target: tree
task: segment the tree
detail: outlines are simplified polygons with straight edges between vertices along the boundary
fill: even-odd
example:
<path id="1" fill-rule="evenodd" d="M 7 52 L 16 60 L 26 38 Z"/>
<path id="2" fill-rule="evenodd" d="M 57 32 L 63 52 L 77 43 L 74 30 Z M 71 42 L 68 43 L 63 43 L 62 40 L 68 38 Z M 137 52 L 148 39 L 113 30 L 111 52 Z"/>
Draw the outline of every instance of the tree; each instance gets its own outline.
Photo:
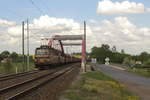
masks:
<path id="1" fill-rule="evenodd" d="M 1 54 L 2 59 L 7 58 L 11 55 L 10 54 L 9 51 L 3 51 Z"/>
<path id="2" fill-rule="evenodd" d="M 107 51 L 111 51 L 109 50 L 110 48 L 111 47 L 107 44 L 102 44 L 101 48 Z"/>
<path id="3" fill-rule="evenodd" d="M 128 57 L 124 58 L 123 64 L 130 64 L 130 59 L 131 58 Z"/>
<path id="4" fill-rule="evenodd" d="M 125 54 L 125 53 L 124 49 L 121 49 L 121 53 L 124 54 Z"/>
<path id="5" fill-rule="evenodd" d="M 98 52 L 98 48 L 96 47 L 94 47 L 90 50 L 92 51 L 90 55 L 91 58 L 97 58 Z"/>
<path id="6" fill-rule="evenodd" d="M 118 63 L 122 64 L 124 60 L 124 58 L 131 56 L 127 54 L 121 54 L 123 53 L 115 52 L 117 53 L 113 53 L 111 57 L 111 61 L 114 63 Z"/>
<path id="7" fill-rule="evenodd" d="M 149 66 L 150 66 L 150 59 L 146 60 L 148 61 L 144 61 L 144 65 Z"/>
<path id="8" fill-rule="evenodd" d="M 139 56 L 139 60 L 142 61 L 142 64 L 143 62 L 148 60 L 150 56 L 147 52 L 142 52 Z"/>
<path id="9" fill-rule="evenodd" d="M 114 45 L 110 51 L 110 46 L 107 44 L 102 44 L 101 47 L 93 47 L 91 51 L 90 57 L 98 59 L 96 60 L 103 63 L 105 62 L 105 58 L 108 57 L 109 57 L 111 62 L 114 63 L 118 63 L 123 64 L 121 63 L 132 65 L 134 65 L 136 61 L 141 61 L 143 63 L 148 64 L 146 65 L 150 64 L 149 62 L 150 60 L 149 61 L 150 57 L 150 54 L 146 53 L 148 52 L 143 52 L 139 55 L 134 55 L 126 54 L 122 48 L 121 53 L 119 52 L 117 52 L 116 48 Z"/>
<path id="10" fill-rule="evenodd" d="M 17 61 L 18 57 L 18 54 L 16 52 L 12 52 L 10 55 L 10 57 L 13 61 Z"/>
<path id="11" fill-rule="evenodd" d="M 103 45 L 100 47 L 93 47 L 91 51 L 92 51 L 90 57 L 92 58 L 96 58 L 99 62 L 104 63 L 105 62 L 105 58 L 108 57 L 110 58 L 112 55 L 112 53 L 109 48 L 110 48 L 109 45 L 105 44 L 101 44 Z"/>
<path id="12" fill-rule="evenodd" d="M 0 63 L 2 59 L 3 59 L 1 55 L 0 53 Z"/>
<path id="13" fill-rule="evenodd" d="M 116 47 L 117 46 L 113 46 L 112 48 L 112 52 L 115 53 L 117 52 Z"/>

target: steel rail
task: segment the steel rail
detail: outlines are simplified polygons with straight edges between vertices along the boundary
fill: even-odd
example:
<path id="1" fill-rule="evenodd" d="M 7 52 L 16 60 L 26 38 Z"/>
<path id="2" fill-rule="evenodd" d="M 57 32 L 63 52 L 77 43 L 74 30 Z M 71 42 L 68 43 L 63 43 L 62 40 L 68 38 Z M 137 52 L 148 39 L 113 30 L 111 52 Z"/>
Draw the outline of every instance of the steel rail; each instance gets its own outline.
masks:
<path id="1" fill-rule="evenodd" d="M 0 94 L 4 92 L 9 91 L 11 89 L 16 88 L 22 85 L 35 81 L 48 75 L 53 74 L 53 72 L 50 72 L 50 73 L 37 77 L 32 79 L 26 80 L 22 82 L 15 84 L 12 85 L 7 87 L 3 88 L 0 89 Z"/>
<path id="2" fill-rule="evenodd" d="M 4 76 L 2 76 L 0 77 L 0 81 L 3 81 L 11 79 L 18 77 L 19 77 L 23 76 L 28 75 L 39 72 L 38 70 L 35 70 L 31 71 L 23 72 L 16 74 L 12 74 Z"/>
<path id="3" fill-rule="evenodd" d="M 72 69 L 73 64 L 70 69 L 70 67 L 68 67 L 64 69 L 64 68 L 60 70 L 60 68 L 54 71 L 55 70 L 50 70 L 52 71 L 44 75 L 36 77 L 36 78 L 31 79 L 24 81 L 20 83 L 15 84 L 5 88 L 1 88 L 0 91 L 0 95 L 9 93 L 10 91 L 11 93 L 11 89 L 13 91 L 14 90 L 22 87 L 27 85 L 28 83 L 29 85 L 33 83 L 31 82 L 35 82 L 41 79 L 41 80 L 44 79 L 44 78 L 49 76 L 52 75 L 50 79 L 48 80 L 52 80 L 60 76 L 64 73 L 70 70 L 71 69 Z M 30 88 L 28 89 L 24 89 L 26 90 L 23 92 L 23 91 L 19 93 L 16 94 L 16 96 L 18 95 L 19 95 L 25 92 L 26 91 L 28 90 L 28 91 L 32 89 Z M 15 97 L 15 96 L 13 96 L 9 98 L 8 99 L 14 98 L 13 97 Z M 40 84 L 35 86 L 34 87 L 34 88 L 38 86 L 40 86 Z M 63 73 L 62 71 L 63 69 Z M 45 83 L 44 81 L 43 83 Z M 33 89 L 33 86 L 32 87 Z"/>
<path id="4" fill-rule="evenodd" d="M 54 73 L 57 75 L 51 77 L 43 82 L 40 83 L 40 84 L 32 86 L 33 87 L 28 88 L 23 91 L 12 96 L 7 99 L 8 100 L 15 100 L 21 96 L 22 96 L 28 93 L 33 90 L 37 89 L 38 87 L 42 86 L 50 81 L 51 81 L 65 74 L 66 73 L 68 73 L 72 71 L 73 70 L 72 66 L 71 68 L 64 71 L 60 73 L 56 73 L 58 72 Z"/>

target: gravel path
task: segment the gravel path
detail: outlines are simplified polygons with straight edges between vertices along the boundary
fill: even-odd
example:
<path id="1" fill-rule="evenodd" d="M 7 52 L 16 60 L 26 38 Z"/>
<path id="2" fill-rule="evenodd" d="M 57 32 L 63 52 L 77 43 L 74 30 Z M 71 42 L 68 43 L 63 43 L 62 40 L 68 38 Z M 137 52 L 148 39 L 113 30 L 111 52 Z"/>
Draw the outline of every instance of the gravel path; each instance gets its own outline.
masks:
<path id="1" fill-rule="evenodd" d="M 122 83 L 131 91 L 135 93 L 139 96 L 141 100 L 150 100 L 150 78 L 143 77 L 133 73 L 127 72 L 123 70 L 117 69 L 117 68 L 106 65 L 97 65 L 98 70 L 100 70 L 106 74 L 112 77 Z"/>

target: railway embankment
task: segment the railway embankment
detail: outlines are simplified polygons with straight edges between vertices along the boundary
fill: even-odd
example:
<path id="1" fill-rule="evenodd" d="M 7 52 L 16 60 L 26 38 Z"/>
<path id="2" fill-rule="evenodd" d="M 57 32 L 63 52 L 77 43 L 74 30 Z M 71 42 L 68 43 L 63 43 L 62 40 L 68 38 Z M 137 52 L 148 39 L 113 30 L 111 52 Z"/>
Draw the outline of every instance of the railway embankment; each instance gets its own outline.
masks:
<path id="1" fill-rule="evenodd" d="M 59 100 L 139 100 L 139 97 L 132 93 L 127 90 L 125 86 L 117 81 L 111 77 L 106 75 L 100 71 L 97 71 L 97 68 L 93 66 L 87 65 L 87 71 L 89 72 L 84 73 L 80 73 L 76 79 L 72 84 L 69 89 L 68 89 L 62 93 Z"/>

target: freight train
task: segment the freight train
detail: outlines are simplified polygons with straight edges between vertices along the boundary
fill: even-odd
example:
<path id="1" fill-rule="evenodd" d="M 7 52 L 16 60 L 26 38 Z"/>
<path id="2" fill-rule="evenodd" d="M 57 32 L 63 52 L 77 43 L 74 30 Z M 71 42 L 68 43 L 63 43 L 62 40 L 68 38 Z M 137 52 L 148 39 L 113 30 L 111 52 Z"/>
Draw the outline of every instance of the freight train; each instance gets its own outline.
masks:
<path id="1" fill-rule="evenodd" d="M 56 66 L 70 63 L 79 62 L 80 60 L 81 59 L 72 56 L 68 54 L 66 54 L 62 52 L 59 50 L 53 48 L 47 45 L 43 45 L 39 47 L 37 49 L 36 47 L 35 54 L 35 64 L 36 68 L 41 69 L 48 69 L 56 67 Z"/>

